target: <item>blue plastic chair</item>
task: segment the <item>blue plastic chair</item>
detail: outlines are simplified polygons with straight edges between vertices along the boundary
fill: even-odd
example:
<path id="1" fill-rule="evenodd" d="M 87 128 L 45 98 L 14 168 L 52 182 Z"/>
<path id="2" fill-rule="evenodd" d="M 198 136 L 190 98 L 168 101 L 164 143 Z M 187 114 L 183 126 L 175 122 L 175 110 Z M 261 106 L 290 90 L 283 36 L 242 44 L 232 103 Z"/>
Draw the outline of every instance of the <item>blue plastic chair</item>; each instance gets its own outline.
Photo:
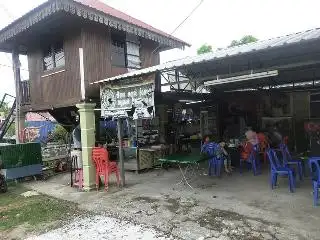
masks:
<path id="1" fill-rule="evenodd" d="M 209 164 L 208 175 L 211 176 L 214 174 L 216 176 L 221 176 L 221 168 L 223 164 L 223 159 L 218 158 L 216 153 L 219 146 L 218 144 L 211 142 L 203 145 L 202 148 L 201 152 L 206 153 L 209 157 Z"/>
<path id="2" fill-rule="evenodd" d="M 295 190 L 295 177 L 294 170 L 288 167 L 285 167 L 280 164 L 282 163 L 280 163 L 276 153 L 273 149 L 269 149 L 268 148 L 267 153 L 269 159 L 271 171 L 271 179 L 270 177 L 271 188 L 274 189 L 274 188 L 277 184 L 277 179 L 278 175 L 281 176 L 288 176 L 289 180 L 289 186 L 290 192 L 294 192 Z"/>
<path id="3" fill-rule="evenodd" d="M 242 174 L 242 168 L 245 163 L 247 164 L 248 169 L 252 168 L 254 176 L 261 174 L 261 168 L 259 158 L 259 154 L 258 145 L 254 145 L 252 150 L 247 160 L 241 159 L 240 160 L 240 174 Z"/>
<path id="4" fill-rule="evenodd" d="M 303 170 L 302 161 L 297 159 L 293 159 L 290 153 L 286 144 L 282 143 L 281 145 L 280 143 L 280 149 L 282 154 L 283 160 L 283 166 L 285 167 L 289 167 L 293 165 L 297 166 L 297 168 L 299 176 L 299 178 L 300 182 L 303 178 Z"/>
<path id="5" fill-rule="evenodd" d="M 312 177 L 313 192 L 313 196 L 314 206 L 316 206 L 318 205 L 319 195 L 320 181 L 320 157 L 312 157 L 314 158 L 309 158 L 309 165 Z"/>

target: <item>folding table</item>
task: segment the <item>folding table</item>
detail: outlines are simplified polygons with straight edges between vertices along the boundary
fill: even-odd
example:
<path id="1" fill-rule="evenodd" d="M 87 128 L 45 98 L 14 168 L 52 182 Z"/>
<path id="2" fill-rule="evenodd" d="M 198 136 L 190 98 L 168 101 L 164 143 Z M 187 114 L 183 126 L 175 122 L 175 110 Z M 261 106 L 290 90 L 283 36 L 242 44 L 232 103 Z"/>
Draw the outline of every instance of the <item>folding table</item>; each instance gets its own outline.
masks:
<path id="1" fill-rule="evenodd" d="M 166 163 L 177 164 L 181 173 L 182 178 L 180 182 L 176 184 L 184 183 L 183 182 L 188 185 L 192 190 L 193 188 L 189 183 L 186 176 L 188 172 L 188 170 L 191 171 L 191 176 L 193 175 L 196 169 L 199 165 L 199 163 L 208 159 L 208 157 L 198 154 L 197 155 L 193 154 L 174 154 L 168 156 L 164 158 L 160 158 L 158 161 L 162 164 Z M 183 168 L 184 165 L 184 170 Z"/>

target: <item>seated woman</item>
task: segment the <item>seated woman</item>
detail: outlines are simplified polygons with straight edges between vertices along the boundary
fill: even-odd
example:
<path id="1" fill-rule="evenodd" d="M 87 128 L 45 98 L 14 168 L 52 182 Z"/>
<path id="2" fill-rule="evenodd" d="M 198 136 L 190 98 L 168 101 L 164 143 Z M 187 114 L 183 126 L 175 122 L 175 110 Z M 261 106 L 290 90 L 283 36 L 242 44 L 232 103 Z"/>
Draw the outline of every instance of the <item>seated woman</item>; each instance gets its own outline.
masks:
<path id="1" fill-rule="evenodd" d="M 255 132 L 250 129 L 249 129 L 245 132 L 245 136 L 246 138 L 243 143 L 242 141 L 241 147 L 241 151 L 240 153 L 241 159 L 247 161 L 249 157 L 254 145 L 258 144 L 258 138 L 256 132 Z"/>
<path id="2" fill-rule="evenodd" d="M 248 142 L 250 142 L 253 146 L 257 144 L 258 144 L 258 137 L 256 132 L 250 129 L 248 129 L 245 133 L 246 138 Z"/>
<path id="3" fill-rule="evenodd" d="M 203 140 L 201 148 L 201 153 L 205 153 L 209 151 L 207 150 L 210 148 L 215 148 L 216 143 L 212 141 L 211 142 L 210 135 L 209 137 L 208 135 L 204 137 Z"/>
<path id="4" fill-rule="evenodd" d="M 215 157 L 220 158 L 218 159 L 223 159 L 225 172 L 229 174 L 232 170 L 231 165 L 231 161 L 229 156 L 226 150 L 225 149 L 225 142 L 221 142 L 218 144 L 213 141 L 211 141 L 209 136 L 206 136 L 204 139 L 201 152 L 207 152 L 209 147 L 214 148 L 214 153 Z"/>

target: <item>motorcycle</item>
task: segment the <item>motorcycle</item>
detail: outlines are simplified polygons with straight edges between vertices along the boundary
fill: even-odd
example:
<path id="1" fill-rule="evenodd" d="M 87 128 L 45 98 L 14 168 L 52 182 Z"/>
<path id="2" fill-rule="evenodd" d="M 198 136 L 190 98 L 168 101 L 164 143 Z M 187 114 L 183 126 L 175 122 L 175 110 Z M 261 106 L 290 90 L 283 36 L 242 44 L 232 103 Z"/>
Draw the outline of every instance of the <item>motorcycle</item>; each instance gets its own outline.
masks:
<path id="1" fill-rule="evenodd" d="M 1 161 L 0 162 L 0 193 L 4 193 L 7 192 L 8 189 L 6 179 L 4 175 L 3 175 L 1 171 L 3 167 L 3 165 Z"/>

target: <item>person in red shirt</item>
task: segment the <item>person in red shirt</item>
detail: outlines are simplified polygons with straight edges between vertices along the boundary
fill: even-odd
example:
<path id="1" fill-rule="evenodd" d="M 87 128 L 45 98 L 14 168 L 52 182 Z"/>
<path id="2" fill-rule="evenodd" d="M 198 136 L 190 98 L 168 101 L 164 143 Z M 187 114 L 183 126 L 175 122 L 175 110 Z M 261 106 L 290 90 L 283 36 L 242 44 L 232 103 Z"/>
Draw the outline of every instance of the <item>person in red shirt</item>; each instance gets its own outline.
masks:
<path id="1" fill-rule="evenodd" d="M 263 132 L 259 132 L 257 135 L 258 140 L 259 144 L 259 151 L 262 155 L 263 154 L 264 159 L 264 163 L 268 162 L 267 161 L 267 157 L 266 150 L 268 147 L 269 146 L 267 137 L 265 135 Z"/>
<path id="2" fill-rule="evenodd" d="M 246 160 L 244 161 L 248 160 L 249 157 L 252 150 L 253 150 L 253 145 L 249 142 L 248 141 L 244 142 L 241 146 L 241 154 L 240 152 L 241 159 Z"/>
<path id="3" fill-rule="evenodd" d="M 249 157 L 254 145 L 258 144 L 258 138 L 256 132 L 250 129 L 248 129 L 245 133 L 246 138 L 245 142 L 242 143 L 242 148 L 240 153 L 241 157 L 241 159 L 246 160 L 244 161 L 248 160 Z"/>

